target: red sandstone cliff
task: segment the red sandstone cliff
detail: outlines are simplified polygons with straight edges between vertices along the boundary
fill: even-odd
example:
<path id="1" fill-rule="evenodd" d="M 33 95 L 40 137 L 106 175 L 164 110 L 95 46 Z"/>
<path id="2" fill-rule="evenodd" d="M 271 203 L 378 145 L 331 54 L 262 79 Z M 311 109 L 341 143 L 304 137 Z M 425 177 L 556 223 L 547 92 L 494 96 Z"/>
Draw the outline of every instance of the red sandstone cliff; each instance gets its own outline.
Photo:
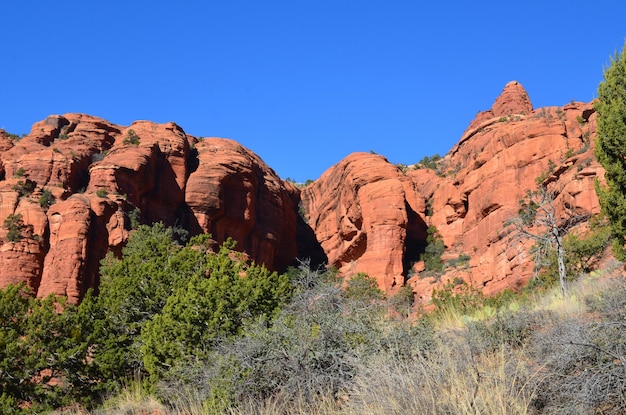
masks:
<path id="1" fill-rule="evenodd" d="M 529 245 L 514 240 L 504 229 L 505 222 L 517 214 L 519 201 L 527 191 L 536 189 L 536 178 L 548 171 L 558 193 L 557 206 L 565 201 L 575 208 L 597 214 L 599 207 L 593 184 L 596 177 L 602 178 L 603 170 L 593 159 L 593 140 L 595 136 L 595 116 L 592 104 L 577 103 L 534 110 L 527 94 L 518 82 L 509 82 L 490 110 L 478 114 L 458 143 L 433 169 L 416 167 L 403 172 L 380 156 L 355 153 L 329 169 L 314 183 L 303 190 L 302 199 L 309 221 L 331 264 L 348 274 L 364 272 L 376 277 L 381 287 L 390 293 L 407 279 L 417 295 L 427 300 L 432 287 L 451 278 L 460 277 L 489 294 L 521 285 L 530 279 L 533 266 L 527 251 Z M 457 269 L 449 268 L 441 279 L 421 277 L 418 259 L 425 245 L 426 229 L 431 224 L 438 229 L 446 244 L 445 259 L 470 256 L 469 265 Z"/>
<path id="2" fill-rule="evenodd" d="M 0 286 L 25 281 L 39 297 L 51 294 L 64 295 L 76 303 L 88 288 L 97 286 L 99 262 L 109 250 L 118 253 L 128 238 L 130 229 L 128 213 L 138 208 L 145 223 L 159 221 L 188 228 L 192 233 L 211 232 L 218 243 L 230 236 L 238 241 L 237 248 L 246 251 L 251 259 L 275 269 L 285 268 L 296 256 L 296 224 L 298 192 L 294 186 L 284 182 L 257 156 L 230 140 L 216 138 L 201 140 L 189 136 L 175 123 L 159 124 L 139 120 L 128 127 L 115 125 L 99 118 L 81 114 L 68 114 L 61 116 L 52 116 L 34 125 L 29 135 L 19 139 L 0 132 L 0 223 L 20 215 L 19 238 L 10 237 L 6 228 L 0 229 Z M 39 199 L 46 193 L 55 197 L 52 204 Z"/>
<path id="3" fill-rule="evenodd" d="M 301 192 L 291 184 L 283 181 L 256 155 L 232 140 L 216 138 L 199 140 L 186 134 L 178 125 L 139 121 L 126 128 L 83 113 L 49 117 L 33 126 L 31 133 L 20 139 L 0 131 L 0 223 L 21 214 L 20 238 L 9 238 L 8 229 L 0 228 L 0 286 L 25 281 L 40 297 L 53 293 L 78 301 L 87 288 L 97 286 L 99 262 L 109 250 L 118 254 L 130 235 L 129 213 L 138 208 L 147 223 L 158 221 L 187 228 L 192 233 L 209 232 L 220 242 L 229 236 L 238 241 L 237 248 L 248 253 L 250 258 L 273 269 L 283 269 L 297 257 L 314 256 L 350 276 L 362 271 L 374 277 L 388 293 L 407 283 L 426 302 L 433 287 L 458 276 L 488 294 L 519 286 L 530 278 L 533 266 L 526 243 L 518 242 L 502 225 L 517 214 L 520 197 L 536 187 L 536 178 L 549 171 L 547 178 L 558 193 L 557 203 L 595 214 L 599 209 L 593 185 L 595 179 L 604 177 L 602 168 L 594 161 L 595 114 L 591 103 L 571 103 L 565 106 L 534 109 L 522 85 L 511 81 L 489 110 L 479 113 L 451 151 L 433 169 L 417 165 L 404 171 L 377 154 L 353 153 L 331 168 Z M 427 227 L 433 225 L 439 230 L 446 244 L 445 260 L 470 256 L 467 266 L 449 268 L 441 278 L 423 277 L 419 258 L 426 244 Z M 55 203 L 41 203 L 44 195 L 53 195 Z"/>

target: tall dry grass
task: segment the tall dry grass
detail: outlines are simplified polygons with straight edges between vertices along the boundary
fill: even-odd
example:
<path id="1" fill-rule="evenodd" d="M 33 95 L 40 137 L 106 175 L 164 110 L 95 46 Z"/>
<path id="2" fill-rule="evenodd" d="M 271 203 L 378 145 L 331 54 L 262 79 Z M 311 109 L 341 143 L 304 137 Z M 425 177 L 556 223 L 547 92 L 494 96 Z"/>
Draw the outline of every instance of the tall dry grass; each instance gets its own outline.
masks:
<path id="1" fill-rule="evenodd" d="M 310 391 L 277 393 L 267 398 L 257 399 L 253 396 L 219 408 L 209 406 L 191 392 L 180 390 L 178 399 L 165 406 L 138 385 L 132 385 L 91 415 L 135 415 L 152 414 L 175 415 L 292 415 L 324 415 L 465 414 L 469 415 L 598 413 L 617 414 L 626 412 L 626 283 L 623 278 L 605 278 L 609 272 L 585 276 L 570 286 L 571 297 L 563 299 L 556 287 L 532 298 L 522 307 L 496 313 L 475 313 L 469 316 L 450 310 L 435 320 L 435 342 L 425 347 L 419 342 L 430 341 L 417 332 L 411 342 L 399 341 L 396 348 L 388 347 L 376 353 L 363 355 L 356 365 L 353 377 L 338 391 L 326 394 L 319 392 L 312 400 Z M 72 412 L 57 412 L 64 415 L 87 415 L 75 408 Z M 393 332 L 393 322 L 386 321 L 385 332 Z"/>

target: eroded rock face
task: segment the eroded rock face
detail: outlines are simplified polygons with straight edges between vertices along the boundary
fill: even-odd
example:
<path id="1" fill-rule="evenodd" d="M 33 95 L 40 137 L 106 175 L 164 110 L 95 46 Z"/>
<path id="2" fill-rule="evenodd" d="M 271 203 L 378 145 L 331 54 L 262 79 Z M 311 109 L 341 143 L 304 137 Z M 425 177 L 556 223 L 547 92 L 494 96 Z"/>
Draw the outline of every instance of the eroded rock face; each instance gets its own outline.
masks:
<path id="1" fill-rule="evenodd" d="M 595 135 L 595 116 L 592 104 L 577 103 L 534 110 L 526 91 L 517 81 L 509 82 L 490 110 L 479 113 L 456 145 L 438 164 L 437 169 L 417 168 L 403 173 L 380 156 L 359 153 L 351 155 L 328 170 L 301 194 L 309 222 L 328 258 L 328 262 L 349 275 L 363 271 L 376 278 L 381 287 L 389 292 L 407 280 L 418 296 L 427 302 L 432 289 L 458 276 L 490 295 L 507 288 L 515 288 L 528 281 L 533 271 L 532 257 L 528 253 L 531 243 L 516 239 L 503 225 L 518 214 L 520 200 L 528 190 L 536 190 L 539 175 L 551 182 L 558 194 L 556 202 L 558 209 L 566 202 L 575 209 L 591 213 L 600 212 L 593 184 L 596 178 L 603 179 L 603 170 L 593 159 L 593 142 Z M 426 228 L 431 225 L 437 228 L 446 245 L 444 260 L 454 262 L 459 256 L 470 257 L 469 263 L 457 268 L 449 267 L 441 278 L 422 277 L 423 263 L 416 262 L 426 245 Z"/>
<path id="2" fill-rule="evenodd" d="M 425 224 L 415 212 L 424 208 L 410 183 L 406 184 L 401 171 L 381 156 L 367 153 L 354 153 L 326 171 L 319 179 L 302 191 L 302 200 L 308 222 L 328 257 L 328 263 L 348 275 L 364 272 L 376 278 L 380 286 L 388 291 L 403 285 L 406 270 L 405 253 L 407 245 L 425 238 Z"/>
<path id="3" fill-rule="evenodd" d="M 603 170 L 592 157 L 596 123 L 592 103 L 572 103 L 564 106 L 535 109 L 520 83 L 510 82 L 488 111 L 480 112 L 451 151 L 433 169 L 417 166 L 404 171 L 376 154 L 354 153 L 326 171 L 320 178 L 300 192 L 296 187 L 281 180 L 258 156 L 232 140 L 216 138 L 200 140 L 189 136 L 175 123 L 157 124 L 141 120 L 125 127 L 83 114 L 54 115 L 34 125 L 30 134 L 20 139 L 0 130 L 0 222 L 19 219 L 19 234 L 0 228 L 0 287 L 24 281 L 40 296 L 51 294 L 64 295 L 76 303 L 89 287 L 97 287 L 99 262 L 109 251 L 119 255 L 131 232 L 129 213 L 140 209 L 145 223 L 158 221 L 187 228 L 193 234 L 209 232 L 218 243 L 231 236 L 250 259 L 281 271 L 298 257 L 312 256 L 340 269 L 347 277 L 362 272 L 372 275 L 389 295 L 407 282 L 425 303 L 433 289 L 454 278 L 462 278 L 488 294 L 521 285 L 530 279 L 534 263 L 528 251 L 531 244 L 517 239 L 503 225 L 518 213 L 520 199 L 529 190 L 535 190 L 538 176 L 557 192 L 557 210 L 561 211 L 564 204 L 583 212 L 598 213 L 599 207 L 593 184 L 596 179 L 603 180 Z M 420 256 L 425 250 L 428 226 L 436 226 L 446 245 L 444 260 L 452 263 L 461 256 L 471 258 L 462 266 L 450 266 L 440 278 L 424 277 Z"/>
<path id="4" fill-rule="evenodd" d="M 231 140 L 219 139 L 198 140 L 188 135 L 174 123 L 158 124 L 140 120 L 127 127 L 116 125 L 102 119 L 82 114 L 67 114 L 62 116 L 51 116 L 33 126 L 30 134 L 21 138 L 0 132 L 0 223 L 19 214 L 19 233 L 10 235 L 8 229 L 0 229 L 0 287 L 25 281 L 40 298 L 51 294 L 67 296 L 71 302 L 78 302 L 87 289 L 98 286 L 100 261 L 109 251 L 119 255 L 130 234 L 129 212 L 139 210 L 144 223 L 162 222 L 188 228 L 192 233 L 211 232 L 218 243 L 230 236 L 237 241 L 237 249 L 247 252 L 250 258 L 271 268 L 281 270 L 292 263 L 297 255 L 296 230 L 299 191 L 293 185 L 284 182 L 257 156 Z"/>
<path id="5" fill-rule="evenodd" d="M 282 181 L 259 157 L 232 140 L 217 138 L 206 138 L 195 145 L 198 161 L 198 167 L 189 177 L 185 194 L 185 203 L 191 212 L 189 227 L 193 232 L 211 233 L 220 242 L 229 237 L 237 241 L 237 249 L 247 252 L 251 259 L 272 269 L 283 269 L 294 262 L 297 254 L 296 235 L 297 209 L 299 192 L 293 185 Z"/>
<path id="6" fill-rule="evenodd" d="M 532 274 L 532 257 L 528 255 L 529 242 L 516 239 L 506 231 L 504 224 L 518 213 L 520 201 L 528 190 L 536 190 L 539 176 L 552 182 L 555 190 L 559 195 L 555 201 L 558 209 L 566 202 L 576 209 L 591 213 L 599 213 L 599 206 L 593 183 L 596 178 L 603 179 L 603 170 L 593 159 L 593 142 L 595 135 L 595 116 L 592 104 L 574 103 L 561 107 L 542 108 L 528 113 L 510 113 L 505 119 L 496 115 L 495 106 L 504 99 L 500 96 L 494 105 L 494 118 L 487 119 L 467 130 L 459 142 L 441 162 L 441 173 L 446 177 L 425 179 L 426 173 L 419 170 L 409 172 L 427 199 L 431 200 L 433 214 L 431 220 L 443 236 L 450 257 L 467 254 L 471 259 L 466 269 L 451 270 L 450 275 L 459 276 L 481 289 L 487 294 L 493 294 L 507 288 L 516 288 L 528 281 Z M 529 109 L 520 105 L 517 110 Z"/>

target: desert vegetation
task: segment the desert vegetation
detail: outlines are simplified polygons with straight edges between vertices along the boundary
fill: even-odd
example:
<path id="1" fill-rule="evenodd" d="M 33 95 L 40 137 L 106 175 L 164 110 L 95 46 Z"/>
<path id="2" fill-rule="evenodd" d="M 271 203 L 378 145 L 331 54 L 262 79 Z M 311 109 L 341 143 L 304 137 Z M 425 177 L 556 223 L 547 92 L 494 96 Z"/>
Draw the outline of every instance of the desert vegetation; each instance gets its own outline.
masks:
<path id="1" fill-rule="evenodd" d="M 614 276 L 622 265 L 611 262 L 600 271 L 584 272 L 571 284 L 568 298 L 561 297 L 557 277 L 538 288 L 487 298 L 465 283 L 453 281 L 432 295 L 437 310 L 419 314 L 419 305 L 400 293 L 387 299 L 366 273 L 345 281 L 333 270 L 312 270 L 306 262 L 284 274 L 272 273 L 241 258 L 230 241 L 219 247 L 206 235 L 187 239 L 185 232 L 159 224 L 138 226 L 120 258 L 109 256 L 102 263 L 100 293 L 89 293 L 78 307 L 57 298 L 34 299 L 24 286 L 11 286 L 0 293 L 0 386 L 0 407 L 3 413 L 122 414 L 162 413 L 167 414 L 357 414 L 456 413 L 479 414 L 623 413 L 626 409 L 626 323 L 626 280 Z"/>
<path id="2" fill-rule="evenodd" d="M 491 298 L 461 278 L 442 281 L 429 300 L 418 300 L 409 286 L 398 288 L 388 297 L 365 272 L 347 279 L 332 268 L 313 268 L 305 261 L 283 273 L 271 272 L 235 250 L 235 242 L 229 239 L 220 245 L 205 234 L 192 237 L 182 228 L 143 224 L 140 210 L 126 212 L 133 231 L 122 251 L 101 260 L 98 291 L 89 290 L 77 306 L 60 297 L 35 298 L 25 284 L 11 285 L 0 291 L 0 412 L 4 414 L 108 415 L 303 414 L 337 415 L 374 414 L 626 414 L 626 281 L 623 263 L 610 258 L 605 249 L 613 238 L 616 258 L 623 260 L 626 229 L 626 180 L 622 139 L 626 136 L 624 88 L 626 68 L 621 55 L 615 56 L 599 90 L 597 156 L 607 170 L 607 185 L 597 185 L 604 215 L 591 218 L 584 230 L 555 223 L 551 194 L 531 193 L 522 201 L 517 230 L 536 240 L 536 274 L 529 285 L 516 292 L 504 291 Z M 446 247 L 435 226 L 430 226 L 422 256 L 426 272 L 439 273 L 447 266 L 441 257 Z M 7 240 L 17 244 L 29 230 L 20 213 L 6 218 Z M 422 167 L 440 169 L 439 155 L 419 162 Z M 124 144 L 139 145 L 139 137 L 130 129 Z M 449 265 L 460 266 L 470 260 L 464 252 Z M 54 203 L 50 194 L 42 193 L 42 207 Z M 527 231 L 537 224 L 549 234 Z M 108 197 L 102 188 L 95 195 Z"/>

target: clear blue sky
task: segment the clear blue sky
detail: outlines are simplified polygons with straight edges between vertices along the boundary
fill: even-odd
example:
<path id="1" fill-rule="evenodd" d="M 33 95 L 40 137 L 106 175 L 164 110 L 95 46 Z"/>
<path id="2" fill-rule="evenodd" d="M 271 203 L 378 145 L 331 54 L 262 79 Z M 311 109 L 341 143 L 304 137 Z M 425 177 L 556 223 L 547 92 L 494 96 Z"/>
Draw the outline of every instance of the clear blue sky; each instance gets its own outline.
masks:
<path id="1" fill-rule="evenodd" d="M 0 128 L 16 134 L 28 133 L 32 124 L 50 115 L 81 111 L 125 126 L 138 119 L 178 123 L 189 135 L 231 137 L 257 153 L 282 177 L 303 181 L 319 177 L 323 171 L 354 151 L 373 151 L 386 156 L 391 162 L 412 164 L 426 155 L 444 154 L 453 146 L 478 111 L 488 109 L 507 82 L 516 79 L 525 87 L 535 107 L 592 100 L 610 56 L 623 46 L 626 35 L 626 1 L 604 1 L 433 1 L 405 0 L 367 1 L 327 0 L 118 1 L 61 1 L 3 0 L 0 7 L 2 17 L 0 87 Z"/>

